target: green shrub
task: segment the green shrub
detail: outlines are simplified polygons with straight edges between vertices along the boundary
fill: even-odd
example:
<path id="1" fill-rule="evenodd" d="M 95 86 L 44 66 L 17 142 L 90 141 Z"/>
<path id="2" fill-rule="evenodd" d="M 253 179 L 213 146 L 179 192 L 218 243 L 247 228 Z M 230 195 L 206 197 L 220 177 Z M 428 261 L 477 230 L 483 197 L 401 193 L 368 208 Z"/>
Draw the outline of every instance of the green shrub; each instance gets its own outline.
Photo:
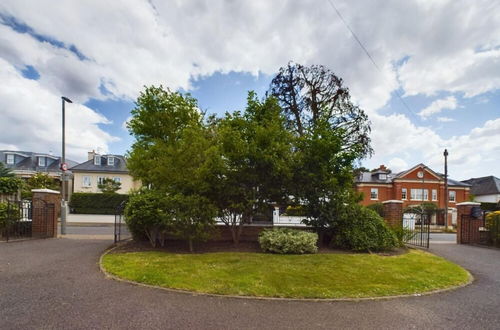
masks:
<path id="1" fill-rule="evenodd" d="M 481 205 L 481 209 L 485 211 L 495 211 L 500 210 L 500 203 L 494 203 L 482 202 Z"/>
<path id="2" fill-rule="evenodd" d="M 336 226 L 333 238 L 331 244 L 336 247 L 357 251 L 380 251 L 389 250 L 398 245 L 397 238 L 384 221 L 376 212 L 360 205 L 353 205 L 349 213 L 350 221 L 344 221 Z"/>
<path id="3" fill-rule="evenodd" d="M 367 206 L 367 208 L 372 210 L 376 212 L 379 216 L 384 217 L 384 205 L 382 203 L 378 202 L 376 203 L 374 203 Z"/>
<path id="4" fill-rule="evenodd" d="M 116 208 L 121 205 L 122 202 L 127 202 L 129 198 L 129 195 L 119 194 L 88 193 L 73 193 L 69 204 L 72 213 L 81 214 L 115 214 Z"/>
<path id="5" fill-rule="evenodd" d="M 259 242 L 260 246 L 264 252 L 268 252 L 282 254 L 294 254 L 317 253 L 317 245 L 318 235 L 314 233 L 284 228 L 279 229 L 265 230 L 260 233 L 259 238 Z"/>
<path id="6" fill-rule="evenodd" d="M 405 246 L 406 242 L 410 241 L 415 235 L 415 232 L 400 225 L 396 225 L 398 226 L 394 226 L 390 227 L 396 238 L 398 246 L 403 247 Z"/>
<path id="7" fill-rule="evenodd" d="M 6 202 L 0 202 L 0 231 L 6 228 L 13 223 L 18 220 L 19 220 L 20 216 L 19 208 L 18 206 L 14 204 L 10 204 Z"/>
<path id="8" fill-rule="evenodd" d="M 489 231 L 490 238 L 490 243 L 493 245 L 500 247 L 500 211 L 496 211 L 494 212 L 488 213 L 486 217 L 486 227 Z"/>
<path id="9" fill-rule="evenodd" d="M 285 215 L 290 216 L 306 216 L 307 214 L 305 209 L 304 206 L 300 205 L 295 205 L 297 206 L 289 206 L 286 208 Z"/>
<path id="10" fill-rule="evenodd" d="M 167 230 L 170 224 L 170 217 L 165 213 L 164 196 L 150 192 L 144 192 L 131 195 L 124 212 L 125 217 L 125 221 L 130 232 L 135 240 L 142 240 L 147 238 L 152 246 L 156 246 L 158 242 L 163 246 L 166 239 Z"/>

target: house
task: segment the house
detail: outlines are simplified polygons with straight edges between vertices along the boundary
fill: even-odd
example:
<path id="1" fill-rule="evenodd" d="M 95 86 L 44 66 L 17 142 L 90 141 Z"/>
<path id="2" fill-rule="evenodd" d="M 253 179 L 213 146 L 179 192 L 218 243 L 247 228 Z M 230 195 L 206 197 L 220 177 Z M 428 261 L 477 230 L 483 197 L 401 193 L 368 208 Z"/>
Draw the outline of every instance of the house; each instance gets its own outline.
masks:
<path id="1" fill-rule="evenodd" d="M 98 184 L 102 182 L 105 178 L 110 178 L 121 183 L 121 188 L 117 191 L 118 193 L 127 194 L 133 189 L 137 189 L 141 186 L 140 182 L 133 179 L 127 168 L 125 157 L 120 155 L 100 155 L 93 151 L 88 153 L 88 159 L 87 161 L 70 168 L 73 174 L 73 192 L 82 192 L 97 193 L 101 192 L 98 187 Z"/>
<path id="2" fill-rule="evenodd" d="M 485 176 L 487 177 L 472 178 L 461 182 L 471 185 L 470 193 L 475 197 L 475 201 L 479 202 L 494 203 L 500 203 L 500 179 L 494 176 Z"/>
<path id="3" fill-rule="evenodd" d="M 61 172 L 60 168 L 61 164 L 61 157 L 50 154 L 21 151 L 0 150 L 0 162 L 4 163 L 5 167 L 9 168 L 18 177 L 27 179 L 39 172 L 45 173 L 57 180 L 60 181 L 61 176 Z M 70 160 L 65 160 L 69 167 L 76 165 L 77 163 Z"/>
<path id="4" fill-rule="evenodd" d="M 413 205 L 417 205 L 423 202 L 431 202 L 436 204 L 438 208 L 445 209 L 445 198 L 448 198 L 448 224 L 456 224 L 456 204 L 462 202 L 468 201 L 469 196 L 470 184 L 454 180 L 448 178 L 448 196 L 445 196 L 445 186 L 444 175 L 434 171 L 424 164 L 419 164 L 409 169 L 398 173 L 391 173 L 383 164 L 376 171 L 360 173 L 356 180 L 356 190 L 363 193 L 363 199 L 361 203 L 366 206 L 375 203 L 390 200 L 398 200 L 403 202 L 403 208 Z M 444 214 L 439 214 L 434 216 L 431 222 L 438 225 L 444 225 Z"/>

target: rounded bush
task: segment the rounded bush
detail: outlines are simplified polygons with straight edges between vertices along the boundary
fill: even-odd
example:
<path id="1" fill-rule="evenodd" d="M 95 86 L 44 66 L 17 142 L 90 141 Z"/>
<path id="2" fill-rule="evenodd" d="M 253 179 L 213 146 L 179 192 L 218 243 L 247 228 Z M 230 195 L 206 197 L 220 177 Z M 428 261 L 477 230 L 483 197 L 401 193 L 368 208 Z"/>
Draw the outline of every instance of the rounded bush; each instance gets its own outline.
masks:
<path id="1" fill-rule="evenodd" d="M 397 246 L 398 242 L 396 237 L 392 230 L 387 226 L 383 218 L 379 216 L 376 212 L 360 205 L 355 205 L 351 211 L 350 219 L 339 226 L 334 234 L 332 242 L 333 246 L 356 251 L 380 251 L 389 250 Z"/>
<path id="2" fill-rule="evenodd" d="M 259 243 L 261 248 L 264 252 L 268 252 L 282 254 L 297 254 L 316 253 L 318 249 L 317 246 L 318 235 L 314 233 L 284 228 L 278 228 L 280 229 L 265 230 L 260 233 L 259 238 Z"/>

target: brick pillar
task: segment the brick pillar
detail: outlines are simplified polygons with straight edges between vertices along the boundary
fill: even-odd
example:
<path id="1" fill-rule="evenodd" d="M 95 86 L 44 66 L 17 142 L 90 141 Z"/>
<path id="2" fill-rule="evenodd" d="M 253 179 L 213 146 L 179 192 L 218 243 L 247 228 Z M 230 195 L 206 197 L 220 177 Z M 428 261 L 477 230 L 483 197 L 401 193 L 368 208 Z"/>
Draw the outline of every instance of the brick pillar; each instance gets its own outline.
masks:
<path id="1" fill-rule="evenodd" d="M 48 189 L 33 189 L 32 218 L 32 237 L 57 237 L 57 222 L 61 207 L 61 197 L 60 192 Z"/>
<path id="2" fill-rule="evenodd" d="M 403 207 L 403 201 L 399 200 L 389 200 L 382 202 L 382 203 L 384 207 L 384 220 L 385 220 L 387 224 L 394 226 L 398 225 L 398 226 L 402 225 Z"/>
<path id="3" fill-rule="evenodd" d="M 482 204 L 475 202 L 461 202 L 463 203 L 458 203 L 456 204 L 457 212 L 457 244 L 461 244 L 462 240 L 462 235 L 465 233 L 462 233 L 462 215 L 470 215 L 471 213 L 471 209 L 476 206 L 480 206 Z"/>

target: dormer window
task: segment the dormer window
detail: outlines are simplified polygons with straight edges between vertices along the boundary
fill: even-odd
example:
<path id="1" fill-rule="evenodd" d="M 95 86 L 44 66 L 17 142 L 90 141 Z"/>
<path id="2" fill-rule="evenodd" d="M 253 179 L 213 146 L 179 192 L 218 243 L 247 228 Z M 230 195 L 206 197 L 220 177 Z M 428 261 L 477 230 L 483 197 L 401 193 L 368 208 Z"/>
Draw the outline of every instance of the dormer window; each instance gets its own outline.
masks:
<path id="1" fill-rule="evenodd" d="M 379 174 L 379 180 L 387 180 L 387 174 Z"/>
<path id="2" fill-rule="evenodd" d="M 94 165 L 101 165 L 101 156 L 99 155 L 95 155 L 94 158 Z"/>
<path id="3" fill-rule="evenodd" d="M 46 157 L 38 157 L 38 166 L 41 167 L 45 167 L 46 165 Z"/>
<path id="4" fill-rule="evenodd" d="M 6 163 L 10 165 L 14 164 L 15 161 L 14 154 L 7 154 L 6 159 Z"/>
<path id="5" fill-rule="evenodd" d="M 116 159 L 112 156 L 109 156 L 107 159 L 107 165 L 110 166 L 114 166 L 115 160 Z"/>

